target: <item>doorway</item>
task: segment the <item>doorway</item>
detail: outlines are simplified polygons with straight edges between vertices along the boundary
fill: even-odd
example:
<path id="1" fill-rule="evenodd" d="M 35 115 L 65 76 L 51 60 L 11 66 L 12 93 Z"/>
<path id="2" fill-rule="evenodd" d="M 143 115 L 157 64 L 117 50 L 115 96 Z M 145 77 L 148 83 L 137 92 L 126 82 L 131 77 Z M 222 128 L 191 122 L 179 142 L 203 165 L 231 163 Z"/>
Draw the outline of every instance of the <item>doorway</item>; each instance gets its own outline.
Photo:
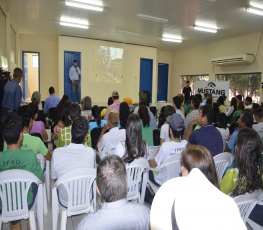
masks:
<path id="1" fill-rule="evenodd" d="M 64 94 L 68 95 L 70 100 L 74 102 L 78 102 L 79 104 L 78 97 L 80 100 L 81 96 L 81 79 L 79 86 L 80 86 L 79 95 L 76 95 L 76 93 L 73 93 L 73 90 L 71 81 L 69 77 L 69 73 L 70 69 L 73 65 L 73 61 L 76 60 L 81 71 L 81 54 L 80 52 L 70 51 L 64 51 Z"/>
<path id="2" fill-rule="evenodd" d="M 149 92 L 150 96 L 150 102 L 152 102 L 152 82 L 153 64 L 153 60 L 151 59 L 141 58 L 140 61 L 140 91 L 146 90 Z"/>
<path id="3" fill-rule="evenodd" d="M 168 78 L 169 64 L 162 63 L 158 63 L 158 86 L 157 97 L 157 101 L 167 101 L 168 85 Z"/>
<path id="4" fill-rule="evenodd" d="M 40 87 L 40 53 L 38 52 L 34 52 L 22 51 L 22 67 L 24 76 L 22 80 L 23 96 L 26 102 L 27 101 L 31 101 L 31 97 L 33 92 L 35 91 L 39 91 Z"/>

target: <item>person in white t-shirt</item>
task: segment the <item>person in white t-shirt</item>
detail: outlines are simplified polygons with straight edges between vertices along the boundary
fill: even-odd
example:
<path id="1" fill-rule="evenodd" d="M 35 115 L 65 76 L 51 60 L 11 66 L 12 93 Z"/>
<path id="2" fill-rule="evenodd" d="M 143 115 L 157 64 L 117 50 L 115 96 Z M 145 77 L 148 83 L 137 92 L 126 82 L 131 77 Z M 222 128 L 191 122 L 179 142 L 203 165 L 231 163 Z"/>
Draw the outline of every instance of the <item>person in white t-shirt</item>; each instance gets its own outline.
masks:
<path id="1" fill-rule="evenodd" d="M 253 111 L 255 120 L 256 120 L 257 124 L 254 124 L 252 127 L 259 135 L 262 140 L 263 136 L 263 114 L 262 107 L 260 107 L 258 108 Z"/>
<path id="2" fill-rule="evenodd" d="M 167 122 L 166 122 L 161 126 L 160 135 L 160 145 L 162 145 L 162 143 L 166 141 L 170 141 L 169 132 L 169 126 Z M 170 116 L 175 113 L 175 110 L 173 106 L 169 105 L 165 106 L 164 111 L 164 113 L 165 121 L 167 117 Z"/>
<path id="3" fill-rule="evenodd" d="M 218 116 L 218 123 L 216 127 L 217 129 L 220 133 L 222 137 L 223 143 L 223 149 L 225 148 L 226 142 L 229 138 L 230 132 L 229 133 L 229 128 L 227 126 L 227 117 L 225 113 L 220 113 Z"/>
<path id="4" fill-rule="evenodd" d="M 126 137 L 126 133 L 125 129 L 120 129 L 118 128 L 119 116 L 117 112 L 113 111 L 112 110 L 109 114 L 108 119 L 108 123 L 104 125 L 100 136 L 98 141 L 97 148 L 99 152 L 102 152 L 106 147 L 109 151 L 114 153 L 114 151 L 118 143 L 121 142 L 125 141 Z"/>
<path id="5" fill-rule="evenodd" d="M 118 143 L 118 144 L 115 150 L 115 155 L 117 155 L 123 158 L 124 162 L 129 165 L 142 165 L 146 167 L 144 168 L 149 168 L 149 165 L 147 161 L 148 149 L 148 147 L 145 141 L 143 140 L 142 135 L 141 124 L 139 116 L 136 114 L 131 114 L 128 119 L 127 121 L 126 128 L 126 141 Z"/>
<path id="6" fill-rule="evenodd" d="M 51 166 L 51 179 L 58 179 L 66 173 L 78 168 L 95 168 L 95 153 L 93 149 L 84 145 L 84 141 L 87 137 L 88 129 L 88 123 L 85 117 L 79 117 L 74 121 L 72 125 L 71 132 L 72 139 L 70 144 L 66 147 L 56 148 L 53 153 L 52 157 Z M 59 200 L 62 205 L 66 207 L 67 205 L 67 194 L 64 187 L 59 187 Z"/>
<path id="7" fill-rule="evenodd" d="M 160 149 L 155 158 L 156 159 L 149 160 L 149 163 L 151 168 L 155 168 L 160 165 L 164 162 L 170 157 L 180 153 L 186 148 L 187 142 L 186 140 L 181 140 L 180 137 L 182 136 L 182 132 L 184 129 L 184 121 L 181 115 L 180 115 L 176 113 L 171 116 L 167 117 L 167 122 L 169 126 L 170 140 L 171 141 L 165 142 L 161 145 Z M 165 180 L 167 172 L 165 169 L 161 169 L 161 170 L 154 173 L 151 171 L 149 173 L 149 179 L 154 183 L 158 185 L 162 185 L 162 184 L 167 181 Z"/>

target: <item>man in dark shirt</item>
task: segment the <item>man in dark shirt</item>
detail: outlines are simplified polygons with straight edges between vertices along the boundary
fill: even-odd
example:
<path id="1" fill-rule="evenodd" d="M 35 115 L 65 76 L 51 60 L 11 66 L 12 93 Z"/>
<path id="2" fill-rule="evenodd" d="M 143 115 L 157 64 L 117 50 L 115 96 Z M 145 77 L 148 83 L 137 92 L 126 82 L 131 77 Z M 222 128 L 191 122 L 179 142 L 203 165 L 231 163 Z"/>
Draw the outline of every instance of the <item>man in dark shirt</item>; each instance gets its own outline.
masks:
<path id="1" fill-rule="evenodd" d="M 23 73 L 21 69 L 20 68 L 16 68 L 14 69 L 13 80 L 8 82 L 7 82 L 4 88 L 4 92 L 2 104 L 2 120 L 5 120 L 12 112 L 17 110 L 19 107 L 21 103 L 22 96 L 22 92 L 21 88 L 19 84 L 21 81 Z"/>
<path id="2" fill-rule="evenodd" d="M 210 152 L 212 156 L 213 157 L 218 154 L 223 152 L 223 141 L 222 137 L 220 133 L 212 124 L 214 115 L 213 108 L 211 105 L 207 105 L 203 106 L 200 112 L 200 116 L 197 118 L 193 119 L 188 128 L 185 135 L 186 139 L 189 139 L 189 144 L 201 145 L 202 146 L 206 147 Z M 197 123 L 202 126 L 201 127 L 201 128 L 194 131 L 193 132 L 194 127 Z"/>
<path id="3" fill-rule="evenodd" d="M 186 85 L 183 89 L 183 93 L 185 98 L 185 101 L 187 101 L 191 98 L 190 97 L 192 91 L 190 86 L 190 82 L 188 81 L 186 81 Z"/>

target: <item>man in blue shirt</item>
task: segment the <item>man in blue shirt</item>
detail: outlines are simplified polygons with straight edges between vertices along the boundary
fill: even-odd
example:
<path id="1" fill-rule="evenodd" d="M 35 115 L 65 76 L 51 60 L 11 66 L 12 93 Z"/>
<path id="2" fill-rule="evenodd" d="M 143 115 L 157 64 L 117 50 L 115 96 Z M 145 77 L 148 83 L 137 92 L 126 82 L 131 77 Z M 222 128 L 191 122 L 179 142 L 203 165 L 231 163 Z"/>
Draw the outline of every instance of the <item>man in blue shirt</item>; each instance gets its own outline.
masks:
<path id="1" fill-rule="evenodd" d="M 218 154 L 223 152 L 223 140 L 221 135 L 219 131 L 212 125 L 214 114 L 213 107 L 210 105 L 204 105 L 201 110 L 199 117 L 192 120 L 188 128 L 186 135 L 187 139 L 189 136 L 189 144 L 201 145 L 202 146 L 206 147 L 210 152 L 212 156 L 213 157 Z M 194 126 L 198 123 L 201 127 L 201 128 L 194 131 L 193 130 Z"/>
<path id="2" fill-rule="evenodd" d="M 59 97 L 55 95 L 55 90 L 53 86 L 52 85 L 49 89 L 49 93 L 50 95 L 46 100 L 44 105 L 44 109 L 43 109 L 45 114 L 48 114 L 49 110 L 49 109 L 54 108 L 57 106 L 60 101 L 60 98 Z"/>
<path id="3" fill-rule="evenodd" d="M 4 88 L 4 92 L 2 104 L 2 119 L 5 120 L 12 112 L 17 110 L 19 107 L 21 103 L 22 96 L 22 92 L 21 88 L 19 84 L 21 81 L 23 73 L 22 69 L 18 68 L 16 68 L 14 69 L 13 80 L 8 82 L 7 82 Z"/>

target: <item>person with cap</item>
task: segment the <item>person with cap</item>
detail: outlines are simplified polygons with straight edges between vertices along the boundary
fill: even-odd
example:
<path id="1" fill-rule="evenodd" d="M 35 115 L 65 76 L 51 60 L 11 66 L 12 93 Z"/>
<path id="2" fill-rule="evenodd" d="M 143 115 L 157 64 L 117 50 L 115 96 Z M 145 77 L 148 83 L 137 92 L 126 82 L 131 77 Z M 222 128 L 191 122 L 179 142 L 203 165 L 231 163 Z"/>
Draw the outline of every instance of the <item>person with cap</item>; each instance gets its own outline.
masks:
<path id="1" fill-rule="evenodd" d="M 120 103 L 118 91 L 117 92 L 116 90 L 112 92 L 113 103 L 107 107 L 107 110 L 105 115 L 104 118 L 105 119 L 107 120 L 109 116 L 109 113 L 112 111 L 114 111 L 118 113 L 119 111 Z"/>
<path id="2" fill-rule="evenodd" d="M 102 152 L 104 148 L 107 148 L 109 151 L 114 152 L 116 147 L 117 146 L 119 142 L 124 142 L 126 139 L 126 133 L 125 129 L 119 129 L 118 127 L 119 117 L 117 112 L 112 111 L 112 112 L 109 113 L 108 119 L 108 123 L 104 125 L 97 144 L 97 148 L 99 152 Z"/>
<path id="3" fill-rule="evenodd" d="M 40 92 L 36 91 L 34 91 L 31 97 L 31 102 L 37 105 L 38 107 L 39 105 L 41 100 L 41 96 Z"/>
<path id="4" fill-rule="evenodd" d="M 77 60 L 73 60 L 73 66 L 70 68 L 69 73 L 69 77 L 72 84 L 73 97 L 75 97 L 74 100 L 75 101 L 79 103 L 80 101 L 80 86 L 81 72 L 79 66 L 78 68 L 78 64 Z"/>
<path id="5" fill-rule="evenodd" d="M 176 113 L 172 115 L 167 117 L 166 122 L 168 123 L 169 127 L 169 131 L 170 141 L 163 142 L 155 158 L 151 160 L 149 160 L 149 163 L 151 168 L 155 168 L 160 165 L 170 157 L 182 152 L 186 147 L 187 143 L 187 141 L 185 140 L 181 140 L 182 133 L 184 129 L 184 121 L 181 115 Z M 154 175 L 152 171 L 149 172 L 149 179 L 155 184 L 159 186 L 166 182 L 165 180 L 167 171 L 163 170 L 161 170 L 156 173 Z"/>
<path id="6" fill-rule="evenodd" d="M 217 128 L 213 126 L 214 111 L 212 106 L 210 105 L 206 105 L 201 108 L 199 116 L 195 117 L 190 123 L 188 128 L 185 133 L 185 137 L 184 137 L 188 142 L 189 140 L 189 144 L 200 145 L 206 147 L 211 153 L 213 157 L 223 152 L 223 139 L 220 133 L 217 129 Z M 194 127 L 198 124 L 202 127 L 201 128 L 194 131 Z"/>
<path id="7" fill-rule="evenodd" d="M 8 117 L 9 117 L 12 112 L 17 111 L 21 103 L 22 96 L 22 92 L 21 88 L 19 84 L 21 81 L 23 74 L 23 73 L 22 69 L 18 68 L 15 68 L 14 70 L 13 79 L 12 81 L 8 81 L 5 85 L 4 90 L 2 104 L 2 120 L 4 120 Z"/>

